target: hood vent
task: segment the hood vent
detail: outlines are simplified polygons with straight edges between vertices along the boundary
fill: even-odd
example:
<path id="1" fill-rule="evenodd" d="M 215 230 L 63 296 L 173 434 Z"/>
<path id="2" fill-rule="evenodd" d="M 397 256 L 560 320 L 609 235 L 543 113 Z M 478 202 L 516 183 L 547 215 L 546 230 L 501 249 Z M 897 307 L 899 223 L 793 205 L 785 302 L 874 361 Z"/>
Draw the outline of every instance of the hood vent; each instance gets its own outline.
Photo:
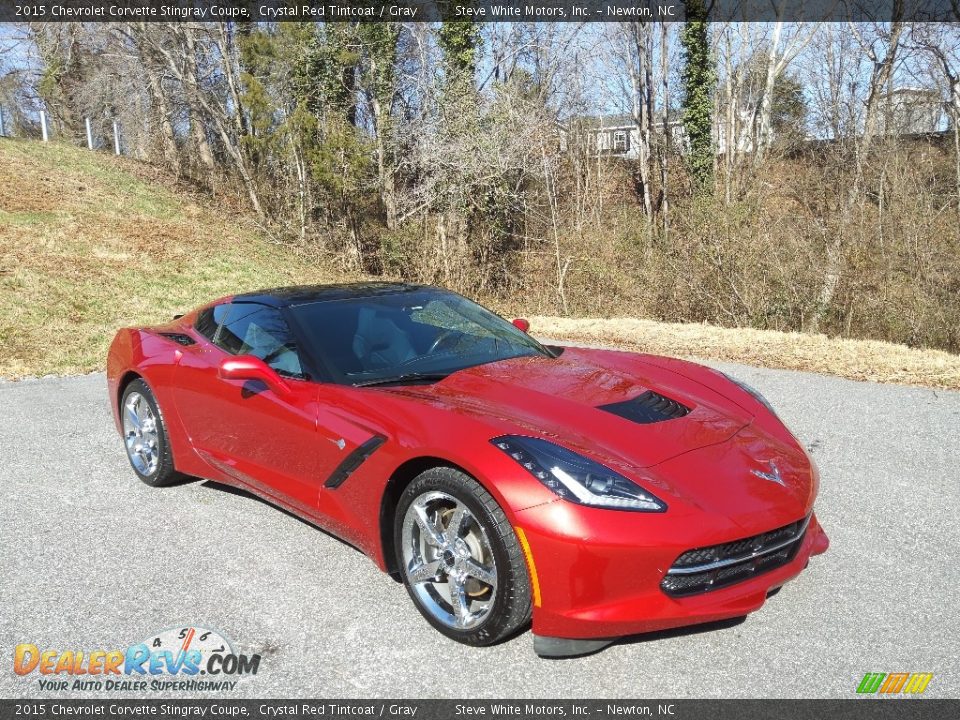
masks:
<path id="1" fill-rule="evenodd" d="M 159 335 L 179 344 L 185 346 L 196 345 L 195 340 L 188 335 L 182 333 L 166 332 L 160 332 Z"/>
<path id="2" fill-rule="evenodd" d="M 598 408 L 639 424 L 649 424 L 683 417 L 690 412 L 689 408 L 678 402 L 653 391 L 649 390 L 630 400 L 599 406 Z"/>

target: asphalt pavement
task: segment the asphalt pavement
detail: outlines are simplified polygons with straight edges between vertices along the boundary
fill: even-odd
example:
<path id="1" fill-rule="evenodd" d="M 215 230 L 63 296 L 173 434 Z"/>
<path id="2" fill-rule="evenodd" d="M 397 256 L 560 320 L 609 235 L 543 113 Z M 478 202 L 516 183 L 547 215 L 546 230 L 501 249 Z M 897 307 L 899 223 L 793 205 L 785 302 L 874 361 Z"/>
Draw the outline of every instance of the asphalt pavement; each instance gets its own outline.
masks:
<path id="1" fill-rule="evenodd" d="M 240 681 L 228 697 L 499 698 L 851 697 L 865 672 L 933 672 L 927 696 L 960 696 L 960 562 L 960 393 L 864 383 L 812 374 L 716 364 L 762 390 L 818 461 L 823 478 L 817 513 L 832 542 L 830 550 L 744 622 L 629 639 L 587 658 L 547 661 L 535 657 L 529 633 L 494 648 L 475 649 L 452 643 L 430 628 L 411 604 L 402 586 L 383 574 L 362 554 L 316 528 L 249 496 L 201 481 L 165 489 L 150 489 L 134 477 L 110 418 L 103 374 L 0 383 L 0 697 L 90 697 L 89 693 L 40 691 L 36 673 L 21 678 L 12 671 L 13 648 L 22 642 L 59 650 L 122 649 L 165 628 L 190 625 L 220 630 L 241 652 L 262 654 L 259 672 Z"/>

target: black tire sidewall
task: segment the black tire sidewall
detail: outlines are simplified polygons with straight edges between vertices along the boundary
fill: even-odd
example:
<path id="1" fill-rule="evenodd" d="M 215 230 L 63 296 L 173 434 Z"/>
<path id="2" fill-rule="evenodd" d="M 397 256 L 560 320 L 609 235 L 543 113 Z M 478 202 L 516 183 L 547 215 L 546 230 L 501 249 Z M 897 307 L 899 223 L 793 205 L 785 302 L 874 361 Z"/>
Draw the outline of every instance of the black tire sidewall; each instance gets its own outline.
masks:
<path id="1" fill-rule="evenodd" d="M 394 543 L 398 567 L 405 586 L 417 609 L 432 626 L 446 636 L 461 643 L 478 646 L 494 644 L 511 636 L 520 626 L 529 621 L 530 611 L 529 580 L 524 558 L 515 550 L 512 554 L 507 546 L 510 542 L 518 544 L 513 529 L 502 510 L 489 493 L 471 477 L 453 468 L 439 467 L 426 471 L 412 481 L 400 497 L 394 521 Z M 483 527 L 493 553 L 498 575 L 497 591 L 491 611 L 481 624 L 468 630 L 458 630 L 443 623 L 432 615 L 423 605 L 409 583 L 404 569 L 403 546 L 403 520 L 408 508 L 417 497 L 434 489 L 449 494 L 465 505 Z"/>
<path id="2" fill-rule="evenodd" d="M 129 383 L 124 389 L 120 403 L 121 425 L 123 419 L 123 415 L 128 397 L 135 392 L 140 394 L 149 404 L 156 420 L 157 430 L 159 460 L 156 470 L 149 475 L 145 475 L 138 470 L 127 453 L 128 462 L 139 479 L 146 484 L 155 487 L 166 485 L 175 480 L 178 476 L 175 470 L 167 438 L 163 416 L 153 393 L 148 384 L 143 379 L 137 379 Z M 124 449 L 126 450 L 125 435 L 124 437 Z"/>

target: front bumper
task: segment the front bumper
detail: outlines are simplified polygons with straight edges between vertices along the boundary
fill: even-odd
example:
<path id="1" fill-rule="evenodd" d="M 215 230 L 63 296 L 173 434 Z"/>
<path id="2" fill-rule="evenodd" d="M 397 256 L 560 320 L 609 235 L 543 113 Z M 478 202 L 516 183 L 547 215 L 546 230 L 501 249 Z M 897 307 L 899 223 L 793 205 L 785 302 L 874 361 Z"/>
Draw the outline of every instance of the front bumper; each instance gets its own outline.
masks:
<path id="1" fill-rule="evenodd" d="M 761 608 L 770 592 L 801 573 L 811 556 L 825 552 L 830 543 L 814 514 L 790 562 L 723 588 L 681 597 L 670 597 L 659 586 L 676 557 L 687 550 L 733 540 L 753 534 L 730 522 L 705 518 L 696 513 L 682 518 L 665 514 L 644 516 L 643 530 L 638 530 L 637 514 L 588 510 L 560 501 L 521 511 L 517 518 L 528 541 L 538 583 L 540 603 L 533 608 L 533 629 L 537 653 L 548 657 L 591 653 L 619 637 L 744 616 Z M 797 518 L 771 518 L 765 530 L 791 522 Z"/>

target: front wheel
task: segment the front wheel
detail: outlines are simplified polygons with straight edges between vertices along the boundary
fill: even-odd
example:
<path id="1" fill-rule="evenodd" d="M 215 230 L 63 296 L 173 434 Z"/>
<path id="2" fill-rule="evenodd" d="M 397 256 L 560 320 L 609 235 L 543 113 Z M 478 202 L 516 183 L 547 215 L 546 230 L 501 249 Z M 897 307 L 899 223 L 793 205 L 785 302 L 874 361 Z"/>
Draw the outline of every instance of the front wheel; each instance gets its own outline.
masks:
<path id="1" fill-rule="evenodd" d="M 405 585 L 418 610 L 438 631 L 459 642 L 478 646 L 489 645 L 505 639 L 529 621 L 531 610 L 530 584 L 523 554 L 516 536 L 505 515 L 491 495 L 472 478 L 452 468 L 441 467 L 425 471 L 405 489 L 398 504 L 394 526 L 397 559 Z"/>

